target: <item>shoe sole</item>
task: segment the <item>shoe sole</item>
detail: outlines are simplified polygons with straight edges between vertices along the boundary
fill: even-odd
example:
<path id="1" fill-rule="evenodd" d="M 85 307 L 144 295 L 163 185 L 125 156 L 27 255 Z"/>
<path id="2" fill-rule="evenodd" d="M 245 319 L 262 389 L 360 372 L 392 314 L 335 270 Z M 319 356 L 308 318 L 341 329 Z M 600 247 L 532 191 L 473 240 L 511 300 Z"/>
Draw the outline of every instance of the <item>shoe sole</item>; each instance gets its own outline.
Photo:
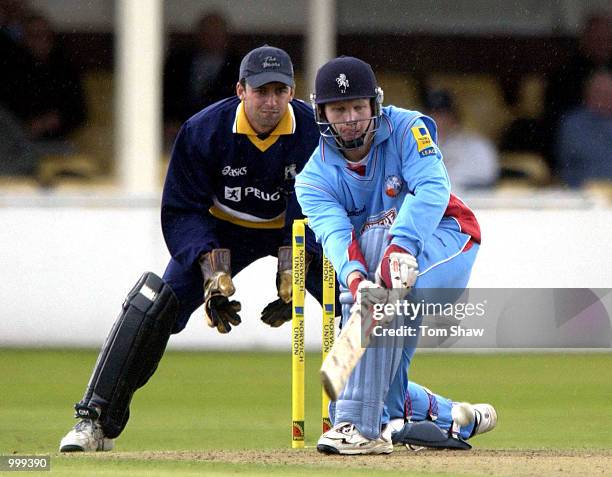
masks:
<path id="1" fill-rule="evenodd" d="M 392 453 L 393 449 L 382 451 L 369 452 L 367 451 L 362 451 L 359 449 L 349 450 L 342 452 L 338 449 L 332 446 L 327 445 L 323 444 L 317 444 L 317 450 L 321 453 L 329 455 L 375 455 L 388 454 Z"/>
<path id="2" fill-rule="evenodd" d="M 331 446 L 320 444 L 321 445 L 317 445 L 317 450 L 321 453 L 330 455 L 331 454 L 339 455 L 341 453 L 336 448 Z"/>
<path id="3" fill-rule="evenodd" d="M 84 452 L 84 450 L 81 446 L 75 445 L 65 445 L 60 448 L 60 452 Z"/>

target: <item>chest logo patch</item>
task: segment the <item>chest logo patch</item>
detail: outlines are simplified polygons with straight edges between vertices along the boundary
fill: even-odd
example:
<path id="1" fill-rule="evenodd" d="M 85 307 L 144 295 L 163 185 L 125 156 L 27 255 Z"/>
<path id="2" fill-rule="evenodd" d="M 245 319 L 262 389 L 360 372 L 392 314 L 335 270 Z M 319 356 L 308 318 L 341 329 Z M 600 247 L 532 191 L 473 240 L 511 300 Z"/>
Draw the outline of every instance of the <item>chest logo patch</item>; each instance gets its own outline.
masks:
<path id="1" fill-rule="evenodd" d="M 229 187 L 225 186 L 225 199 L 236 202 L 240 202 L 241 200 L 241 187 Z"/>
<path id="2" fill-rule="evenodd" d="M 385 180 L 385 192 L 387 196 L 392 197 L 396 197 L 400 192 L 402 188 L 403 184 L 403 180 L 399 177 L 395 175 L 390 175 Z"/>
<path id="3" fill-rule="evenodd" d="M 235 177 L 239 176 L 243 176 L 247 174 L 247 167 L 245 166 L 237 168 L 232 168 L 231 166 L 227 165 L 222 170 L 222 175 L 225 176 Z"/>

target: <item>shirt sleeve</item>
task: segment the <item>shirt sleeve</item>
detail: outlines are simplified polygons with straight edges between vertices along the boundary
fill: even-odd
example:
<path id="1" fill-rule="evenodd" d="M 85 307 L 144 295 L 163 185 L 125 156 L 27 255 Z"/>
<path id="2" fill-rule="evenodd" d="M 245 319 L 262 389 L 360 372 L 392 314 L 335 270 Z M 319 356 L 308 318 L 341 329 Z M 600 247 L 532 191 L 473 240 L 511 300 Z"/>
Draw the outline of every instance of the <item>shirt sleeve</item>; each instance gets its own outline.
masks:
<path id="1" fill-rule="evenodd" d="M 295 186 L 297 197 L 303 211 L 309 221 L 309 227 L 314 231 L 317 241 L 321 243 L 325 254 L 329 259 L 337 272 L 338 279 L 343 286 L 347 287 L 346 279 L 352 271 L 359 271 L 367 276 L 366 268 L 356 240 L 352 225 L 344 208 L 337 199 L 332 191 L 332 187 L 324 181 L 306 171 L 298 176 Z"/>
<path id="2" fill-rule="evenodd" d="M 391 242 L 407 250 L 416 257 L 421 253 L 426 242 L 440 223 L 448 204 L 450 197 L 450 184 L 447 173 L 442 160 L 442 155 L 435 141 L 435 123 L 431 120 L 418 119 L 417 121 L 405 125 L 400 136 L 398 148 L 400 155 L 402 175 L 409 192 L 406 196 L 401 206 L 396 219 L 390 230 Z"/>
<path id="3" fill-rule="evenodd" d="M 178 135 L 173 149 L 164 188 L 162 200 L 161 217 L 163 235 L 170 253 L 175 260 L 185 267 L 190 267 L 196 262 L 201 254 L 219 246 L 215 231 L 216 220 L 210 215 L 208 210 L 212 204 L 213 190 L 210 177 L 207 172 L 212 167 L 203 167 L 207 160 L 196 146 L 192 129 L 188 123 L 183 126 Z"/>

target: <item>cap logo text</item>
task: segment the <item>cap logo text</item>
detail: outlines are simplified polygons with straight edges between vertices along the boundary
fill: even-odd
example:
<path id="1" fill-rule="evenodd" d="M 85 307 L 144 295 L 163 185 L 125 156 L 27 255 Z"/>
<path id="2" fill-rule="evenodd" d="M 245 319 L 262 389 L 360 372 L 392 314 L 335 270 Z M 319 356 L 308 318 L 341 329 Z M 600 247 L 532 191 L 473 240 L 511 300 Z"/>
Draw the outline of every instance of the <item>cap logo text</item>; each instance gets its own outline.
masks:
<path id="1" fill-rule="evenodd" d="M 276 57 L 272 56 L 266 56 L 263 61 L 262 66 L 264 69 L 267 68 L 280 68 L 281 66 L 280 62 L 278 61 Z"/>

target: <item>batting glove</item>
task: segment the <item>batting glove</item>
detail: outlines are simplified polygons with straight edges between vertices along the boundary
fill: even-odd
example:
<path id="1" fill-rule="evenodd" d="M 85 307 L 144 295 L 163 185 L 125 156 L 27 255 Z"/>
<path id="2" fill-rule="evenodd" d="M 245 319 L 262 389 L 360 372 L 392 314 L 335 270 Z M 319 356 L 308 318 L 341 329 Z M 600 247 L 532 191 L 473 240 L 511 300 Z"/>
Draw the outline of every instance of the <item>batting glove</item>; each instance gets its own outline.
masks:
<path id="1" fill-rule="evenodd" d="M 386 250 L 380 263 L 377 268 L 375 276 L 376 283 L 388 289 L 397 288 L 411 288 L 416 281 L 418 274 L 418 265 L 414 256 L 401 247 L 395 244 L 391 244 Z"/>
<path id="2" fill-rule="evenodd" d="M 228 297 L 232 296 L 236 291 L 231 278 L 231 253 L 229 249 L 213 249 L 212 251 L 205 254 L 199 260 L 204 282 L 204 295 L 205 315 L 207 322 L 210 327 L 216 327 L 219 332 L 223 334 L 228 333 L 232 329 L 231 325 L 238 325 L 242 322 L 238 313 L 241 309 L 241 305 L 237 300 L 229 301 Z"/>
<path id="3" fill-rule="evenodd" d="M 349 282 L 349 288 L 354 299 L 354 303 L 359 306 L 363 305 L 368 306 L 378 303 L 385 303 L 389 295 L 387 290 L 380 285 L 368 280 L 360 273 Z"/>

